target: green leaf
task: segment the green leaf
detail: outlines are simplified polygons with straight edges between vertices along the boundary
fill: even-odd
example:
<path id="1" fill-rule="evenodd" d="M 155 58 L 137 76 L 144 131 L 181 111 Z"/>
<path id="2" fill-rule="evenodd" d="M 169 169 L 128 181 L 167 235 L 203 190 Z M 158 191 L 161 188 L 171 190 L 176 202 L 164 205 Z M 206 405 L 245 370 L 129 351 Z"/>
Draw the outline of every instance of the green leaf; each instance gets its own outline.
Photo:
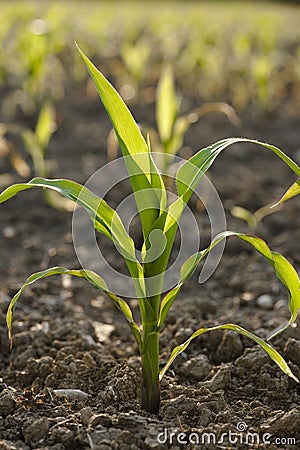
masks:
<path id="1" fill-rule="evenodd" d="M 35 134 L 29 129 L 25 129 L 20 132 L 21 137 L 22 137 L 25 148 L 29 154 L 32 158 L 34 167 L 34 172 L 40 176 L 45 177 L 47 176 L 47 168 L 46 163 L 44 157 L 44 153 L 43 148 L 40 147 L 37 141 Z"/>
<path id="2" fill-rule="evenodd" d="M 285 257 L 278 253 L 270 250 L 266 243 L 262 239 L 252 236 L 235 233 L 234 235 L 247 242 L 266 258 L 273 267 L 277 276 L 287 289 L 289 294 L 289 307 L 291 314 L 290 320 L 284 325 L 276 329 L 268 338 L 268 340 L 283 332 L 287 327 L 295 322 L 300 308 L 300 281 L 297 272 Z"/>
<path id="3" fill-rule="evenodd" d="M 295 173 L 300 174 L 300 169 L 298 165 L 282 151 L 278 148 L 272 145 L 251 139 L 243 138 L 228 138 L 217 142 L 199 151 L 183 164 L 178 170 L 176 176 L 176 181 L 179 197 L 164 211 L 153 225 L 152 229 L 158 228 L 164 232 L 167 242 L 164 252 L 161 257 L 152 263 L 149 270 L 156 275 L 160 271 L 164 271 L 167 265 L 168 260 L 173 244 L 176 232 L 182 213 L 194 190 L 198 184 L 201 178 L 210 167 L 218 155 L 226 148 L 230 145 L 242 142 L 254 143 L 271 150 L 287 164 Z M 149 269 L 145 267 L 145 271 Z"/>
<path id="4" fill-rule="evenodd" d="M 275 252 L 271 251 L 265 241 L 258 237 L 237 232 L 227 231 L 218 234 L 207 248 L 194 254 L 186 260 L 181 269 L 179 282 L 164 298 L 161 304 L 159 321 L 158 322 L 158 327 L 161 328 L 168 313 L 181 287 L 193 274 L 199 262 L 220 242 L 224 239 L 231 236 L 235 236 L 251 245 L 258 252 L 267 259 L 274 269 L 277 276 L 287 289 L 289 294 L 289 308 L 291 313 L 291 317 L 288 323 L 280 327 L 272 333 L 268 339 L 270 339 L 282 332 L 290 325 L 295 322 L 300 308 L 300 281 L 297 272 L 285 257 Z"/>
<path id="5" fill-rule="evenodd" d="M 171 65 L 167 64 L 163 69 L 162 74 L 160 78 L 157 90 L 156 113 L 156 120 L 159 133 L 161 141 L 162 141 L 165 147 L 173 135 L 173 130 L 179 107 L 179 103 L 176 94 L 174 84 L 174 78 L 172 69 Z"/>
<path id="6" fill-rule="evenodd" d="M 300 175 L 300 167 L 280 149 L 272 145 L 256 140 L 245 138 L 229 138 L 221 140 L 216 143 L 201 150 L 194 155 L 179 168 L 176 177 L 176 182 L 179 196 L 183 198 L 186 203 L 189 200 L 190 196 L 202 177 L 210 167 L 218 155 L 226 148 L 230 145 L 243 142 L 252 143 L 256 144 L 271 150 L 279 157 L 298 175 Z"/>
<path id="7" fill-rule="evenodd" d="M 49 102 L 45 102 L 40 112 L 35 130 L 35 135 L 37 142 L 39 146 L 43 151 L 43 157 L 46 148 L 52 135 L 54 130 L 53 126 L 55 123 L 55 113 L 53 105 Z"/>
<path id="8" fill-rule="evenodd" d="M 172 154 L 176 154 L 178 150 L 182 147 L 183 143 L 184 136 L 187 131 L 193 124 L 197 123 L 200 118 L 210 113 L 220 113 L 225 114 L 228 119 L 236 126 L 240 124 L 240 120 L 235 111 L 229 104 L 222 102 L 208 102 L 198 107 L 193 109 L 187 113 L 178 117 L 174 123 L 172 139 L 171 139 L 166 148 L 167 153 Z"/>
<path id="9" fill-rule="evenodd" d="M 160 373 L 160 379 L 162 379 L 168 369 L 177 357 L 188 347 L 192 340 L 201 335 L 207 332 L 222 329 L 226 329 L 234 331 L 249 338 L 254 341 L 261 346 L 261 347 L 280 368 L 283 372 L 289 376 L 297 382 L 300 382 L 295 375 L 294 375 L 284 359 L 272 346 L 256 335 L 239 326 L 235 324 L 226 324 L 207 328 L 201 328 L 194 332 L 190 338 L 186 340 L 183 344 L 176 346 L 173 350 L 168 361 Z"/>
<path id="10" fill-rule="evenodd" d="M 184 138 L 185 135 L 188 129 L 190 128 L 191 124 L 188 119 L 188 116 L 181 116 L 176 119 L 176 120 L 174 124 L 173 135 L 166 149 L 167 153 L 171 155 L 175 155 L 181 148 L 183 144 Z"/>
<path id="11" fill-rule="evenodd" d="M 294 183 L 293 183 L 290 187 L 277 203 L 272 206 L 272 208 L 276 207 L 277 206 L 299 194 L 300 194 L 300 179 L 299 179 Z"/>
<path id="12" fill-rule="evenodd" d="M 160 309 L 160 313 L 157 327 L 159 331 L 161 329 L 170 309 L 172 306 L 177 296 L 181 289 L 182 285 L 182 283 L 178 283 L 178 285 L 177 285 L 166 294 L 162 300 Z"/>
<path id="13" fill-rule="evenodd" d="M 147 145 L 134 119 L 126 105 L 116 90 L 78 47 L 78 50 L 90 73 L 93 79 L 99 94 L 101 100 L 109 116 L 114 128 L 123 153 L 130 178 L 134 194 L 140 190 L 144 193 L 138 197 L 135 195 L 137 206 L 141 220 L 145 240 L 148 236 L 153 224 L 166 204 L 166 196 L 164 184 Z M 148 209 L 144 209 L 144 201 L 146 199 Z"/>
<path id="14" fill-rule="evenodd" d="M 51 180 L 40 178 L 33 178 L 30 182 L 13 185 L 8 188 L 0 194 L 0 203 L 4 202 L 18 193 L 23 190 L 35 187 L 39 187 L 51 189 L 58 192 L 65 197 L 81 205 L 88 213 L 93 222 L 95 229 L 109 238 L 113 241 L 124 258 L 126 262 L 131 275 L 138 291 L 138 295 L 145 295 L 142 287 L 143 269 L 136 257 L 134 243 L 132 239 L 128 234 L 118 214 L 102 199 L 78 183 L 68 180 L 61 179 Z"/>
<path id="15" fill-rule="evenodd" d="M 108 114 L 125 153 L 126 154 L 149 153 L 147 145 L 135 121 L 130 112 L 118 93 L 105 77 L 103 75 L 93 64 L 77 45 L 79 53 L 86 65 L 95 84 L 102 102 Z M 149 173 L 150 165 L 146 171 Z"/>
<path id="16" fill-rule="evenodd" d="M 244 220 L 251 229 L 255 230 L 259 223 L 266 217 L 276 212 L 280 209 L 280 205 L 266 205 L 256 210 L 254 213 L 252 213 L 243 207 L 237 206 L 233 206 L 230 211 L 233 216 L 240 219 Z"/>
<path id="17" fill-rule="evenodd" d="M 108 289 L 104 280 L 99 275 L 92 271 L 88 270 L 70 270 L 60 266 L 57 266 L 32 274 L 14 296 L 9 305 L 6 318 L 8 328 L 9 338 L 12 344 L 12 324 L 13 314 L 18 300 L 20 296 L 28 286 L 44 278 L 55 275 L 60 275 L 65 274 L 86 279 L 93 287 L 104 292 L 113 300 L 116 305 L 123 313 L 133 333 L 140 350 L 141 348 L 141 337 L 138 325 L 134 322 L 132 312 L 128 304 L 123 300 L 110 291 Z"/>
<path id="18" fill-rule="evenodd" d="M 291 314 L 290 320 L 284 325 L 280 326 L 273 332 L 269 335 L 268 340 L 270 340 L 276 336 L 281 333 L 296 321 L 297 317 L 300 307 L 300 284 L 298 274 L 294 268 L 282 255 L 275 252 L 272 252 L 273 259 L 277 277 L 279 278 L 289 291 L 289 307 Z"/>
<path id="19" fill-rule="evenodd" d="M 247 223 L 248 227 L 255 229 L 257 225 L 257 222 L 254 215 L 248 210 L 242 207 L 238 206 L 233 206 L 230 211 L 231 215 L 235 217 L 236 218 L 243 220 Z"/>

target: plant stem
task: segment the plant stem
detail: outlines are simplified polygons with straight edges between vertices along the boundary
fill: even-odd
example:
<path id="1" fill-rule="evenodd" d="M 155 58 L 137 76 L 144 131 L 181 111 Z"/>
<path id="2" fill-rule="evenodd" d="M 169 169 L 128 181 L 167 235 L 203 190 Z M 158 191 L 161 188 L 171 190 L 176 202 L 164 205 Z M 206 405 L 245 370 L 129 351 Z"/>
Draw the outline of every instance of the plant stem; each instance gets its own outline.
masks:
<path id="1" fill-rule="evenodd" d="M 142 370 L 142 376 L 143 380 L 142 385 L 142 398 L 141 407 L 152 414 L 158 414 L 160 403 L 160 392 L 159 369 L 159 334 L 155 329 L 157 324 L 149 323 L 143 325 L 143 351 L 141 356 Z"/>

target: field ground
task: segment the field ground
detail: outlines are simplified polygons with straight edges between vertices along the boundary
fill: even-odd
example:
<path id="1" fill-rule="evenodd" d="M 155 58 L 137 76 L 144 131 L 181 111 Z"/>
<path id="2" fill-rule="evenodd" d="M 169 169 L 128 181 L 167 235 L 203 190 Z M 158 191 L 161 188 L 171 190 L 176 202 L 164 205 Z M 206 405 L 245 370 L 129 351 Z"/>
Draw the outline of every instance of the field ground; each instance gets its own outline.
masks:
<path id="1" fill-rule="evenodd" d="M 13 325 L 14 345 L 10 352 L 5 319 L 9 300 L 31 273 L 57 265 L 80 268 L 72 243 L 72 213 L 48 207 L 40 190 L 31 190 L 20 194 L 1 206 L 0 247 L 1 251 L 0 318 L 1 371 L 0 386 L 0 450 L 50 449 L 55 450 L 90 449 L 94 450 L 191 449 L 296 449 L 300 443 L 299 385 L 285 375 L 255 343 L 230 332 L 216 332 L 199 337 L 174 363 L 162 383 L 162 401 L 159 417 L 149 415 L 140 409 L 140 362 L 136 347 L 125 320 L 109 299 L 93 290 L 81 280 L 57 277 L 45 279 L 25 291 L 16 308 Z M 299 45 L 298 28 L 273 26 L 279 20 L 294 20 L 300 12 L 297 6 L 287 7 L 287 16 L 277 15 L 283 6 L 278 5 L 270 27 L 259 28 L 261 34 L 257 43 L 256 25 L 249 28 L 250 41 L 244 40 L 237 25 L 232 28 L 238 34 L 236 59 L 224 57 L 237 77 L 247 83 L 238 85 L 230 78 L 222 85 L 222 72 L 215 66 L 224 38 L 224 27 L 213 41 L 217 25 L 209 32 L 209 23 L 204 29 L 206 55 L 211 65 L 197 62 L 197 75 L 186 65 L 189 61 L 182 47 L 178 58 L 173 54 L 178 89 L 182 89 L 183 109 L 188 110 L 204 100 L 230 101 L 236 107 L 241 119 L 240 127 L 230 123 L 225 116 L 214 114 L 203 117 L 186 135 L 183 156 L 225 137 L 242 136 L 256 139 L 276 145 L 300 163 L 299 91 Z M 204 284 L 198 284 L 197 274 L 185 285 L 169 315 L 161 337 L 162 363 L 166 362 L 172 348 L 190 336 L 196 328 L 231 322 L 241 325 L 264 338 L 289 318 L 288 295 L 266 261 L 243 243 L 232 238 L 228 240 L 222 260 L 212 277 Z M 46 92 L 54 95 L 58 127 L 47 150 L 51 178 L 70 178 L 82 184 L 100 167 L 107 163 L 107 136 L 111 127 L 91 84 L 87 85 L 82 77 L 67 84 L 56 98 L 50 84 Z M 271 152 L 253 145 L 243 144 L 228 148 L 208 173 L 223 202 L 230 230 L 250 232 L 245 222 L 231 216 L 230 209 L 237 204 L 252 212 L 279 199 L 294 178 L 289 169 Z M 22 123 L 33 129 L 41 99 L 24 84 L 21 55 L 18 66 L 0 57 L 1 96 L 0 122 Z M 299 197 L 288 201 L 282 209 L 264 219 L 255 232 L 265 240 L 273 250 L 283 253 L 298 269 L 300 260 Z M 95 55 L 119 88 L 132 81 L 110 39 L 132 39 L 134 43 L 141 30 L 130 36 L 130 21 L 119 31 L 115 24 L 102 47 L 108 53 L 99 58 L 99 50 Z M 129 106 L 138 122 L 154 125 L 153 90 L 159 76 L 156 52 L 147 74 L 148 91 L 141 81 Z M 300 322 L 273 340 L 273 344 L 285 358 L 296 376 L 300 379 Z M 7 151 L 0 146 L 1 187 L 24 180 L 13 170 Z M 152 41 L 156 23 L 166 45 L 174 35 L 171 21 L 168 27 L 159 28 L 157 11 L 151 29 L 140 36 L 161 52 L 169 48 Z M 200 227 L 203 247 L 209 242 L 210 232 L 206 214 L 192 198 L 191 207 Z M 95 13 L 93 28 L 89 34 L 78 18 L 77 26 L 81 25 L 83 46 L 95 53 L 95 33 L 98 17 Z M 243 51 L 253 44 L 255 50 L 251 67 L 258 67 L 258 80 L 244 73 L 248 60 Z M 199 33 L 195 23 L 192 27 L 184 26 L 178 36 L 191 46 L 193 33 Z M 20 32 L 22 45 L 4 46 L 17 61 L 20 48 L 32 48 Z M 107 199 L 114 207 L 125 194 L 115 189 Z M 105 246 L 110 260 L 122 271 L 123 267 L 111 247 Z M 67 397 L 56 392 L 62 389 L 78 389 Z M 285 36 L 284 45 L 276 47 L 279 30 Z M 255 66 L 256 56 L 267 55 L 261 65 Z M 272 68 L 264 65 L 271 55 L 276 63 Z M 67 63 L 72 59 L 70 42 L 66 53 Z M 137 301 L 131 298 L 130 304 L 137 314 Z M 21 98 L 29 100 L 24 107 L 16 101 Z M 78 66 L 72 61 L 70 70 L 76 72 Z M 21 151 L 29 165 L 30 157 Z M 203 85 L 196 84 L 203 74 Z M 265 18 L 268 8 L 260 10 Z M 24 21 L 33 16 L 23 14 Z M 58 26 L 67 36 L 69 31 Z M 65 53 L 59 49 L 59 59 Z M 107 31 L 103 24 L 102 35 Z"/>
<path id="2" fill-rule="evenodd" d="M 162 405 L 159 419 L 144 414 L 139 407 L 139 358 L 125 321 L 108 299 L 87 287 L 83 281 L 53 278 L 27 289 L 17 307 L 14 322 L 14 346 L 11 353 L 8 348 L 4 315 L 9 298 L 31 272 L 55 265 L 78 267 L 71 236 L 71 214 L 54 210 L 46 206 L 40 191 L 31 191 L 19 195 L 2 207 L 1 259 L 4 282 L 1 286 L 1 341 L 4 358 L 1 363 L 2 382 L 0 436 L 6 441 L 2 448 L 51 448 L 55 449 L 98 448 L 135 449 L 170 448 L 157 442 L 157 434 L 162 430 L 220 434 L 235 430 L 237 422 L 245 422 L 250 432 L 269 433 L 275 438 L 299 438 L 299 387 L 279 370 L 258 347 L 230 332 L 217 332 L 198 339 L 173 366 L 162 385 Z M 212 278 L 203 285 L 198 284 L 196 276 L 185 286 L 173 308 L 162 335 L 161 349 L 164 359 L 173 346 L 188 337 L 191 331 L 199 327 L 233 321 L 264 336 L 288 318 L 287 295 L 267 263 L 238 241 L 228 241 L 222 261 Z M 277 158 L 259 147 L 243 145 L 228 149 L 215 164 L 210 176 L 219 192 L 226 210 L 229 229 L 247 231 L 247 225 L 230 215 L 230 207 L 236 203 L 252 211 L 278 198 L 290 181 L 291 174 Z M 51 176 L 61 176 L 83 182 L 95 168 L 106 162 L 106 144 L 103 136 L 110 128 L 98 100 L 87 102 L 82 100 L 83 92 L 78 92 L 57 107 L 61 118 L 61 126 L 51 142 L 48 156 L 58 162 Z M 243 118 L 241 127 L 237 130 L 223 117 L 207 117 L 187 139 L 187 144 L 192 147 L 209 144 L 212 135 L 216 139 L 237 134 L 275 143 L 299 158 L 299 130 L 297 120 L 276 115 L 271 117 Z M 288 202 L 282 210 L 268 217 L 259 225 L 258 234 L 267 240 L 271 248 L 283 252 L 297 266 L 299 262 L 299 221 L 297 199 Z M 274 344 L 285 356 L 299 377 L 299 327 L 293 327 L 275 340 Z M 79 389 L 90 395 L 82 401 L 55 395 L 53 389 Z M 272 300 L 266 310 L 257 304 L 257 297 L 268 293 Z M 135 117 L 150 118 L 153 112 L 151 107 L 134 110 Z M 202 218 L 204 242 L 207 237 L 206 221 Z M 262 441 L 254 448 L 266 448 Z M 196 215 L 205 214 L 194 209 Z M 201 448 L 217 448 L 209 445 Z"/>

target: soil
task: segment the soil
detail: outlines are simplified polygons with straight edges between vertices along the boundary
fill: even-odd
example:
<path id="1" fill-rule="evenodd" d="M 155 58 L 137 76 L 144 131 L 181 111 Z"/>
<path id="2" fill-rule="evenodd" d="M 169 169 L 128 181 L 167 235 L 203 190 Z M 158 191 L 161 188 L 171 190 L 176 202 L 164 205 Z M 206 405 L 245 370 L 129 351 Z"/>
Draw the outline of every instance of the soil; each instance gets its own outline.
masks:
<path id="1" fill-rule="evenodd" d="M 231 332 L 213 332 L 196 339 L 173 365 L 163 381 L 161 409 L 158 417 L 146 413 L 140 409 L 140 362 L 136 347 L 125 320 L 109 299 L 90 288 L 85 282 L 65 276 L 48 278 L 26 289 L 16 308 L 13 325 L 14 343 L 10 352 L 4 316 L 9 300 L 30 273 L 56 265 L 79 269 L 72 243 L 71 226 L 72 214 L 48 207 L 40 190 L 31 190 L 20 194 L 1 206 L 1 239 L 0 338 L 1 347 L 0 412 L 0 449 L 51 449 L 55 450 L 82 449 L 104 450 L 115 449 L 256 449 L 297 449 L 300 444 L 300 428 L 299 385 L 282 373 L 263 351 L 251 341 Z M 234 322 L 264 337 L 289 317 L 286 292 L 266 261 L 241 242 L 233 238 L 228 242 L 221 262 L 215 273 L 205 284 L 199 285 L 196 274 L 184 287 L 168 317 L 161 338 L 161 356 L 163 364 L 175 345 L 182 342 L 198 327 Z M 253 211 L 278 199 L 294 179 L 289 169 L 268 150 L 245 144 L 225 151 L 209 173 L 222 199 L 226 211 L 229 229 L 249 231 L 246 224 L 230 215 L 230 207 L 239 205 Z M 84 90 L 72 92 L 57 108 L 60 125 L 49 146 L 48 157 L 52 163 L 51 175 L 83 182 L 98 168 L 106 162 L 106 137 L 110 129 L 109 122 L 97 99 L 88 99 Z M 241 127 L 237 129 L 223 117 L 213 115 L 205 117 L 186 135 L 186 147 L 197 149 L 221 138 L 237 135 L 251 137 L 275 144 L 299 160 L 300 129 L 298 116 L 279 112 L 271 116 L 261 113 L 257 116 L 249 111 L 243 114 Z M 258 226 L 257 233 L 268 242 L 271 248 L 286 255 L 295 266 L 299 267 L 300 244 L 299 223 L 299 198 L 287 202 L 282 210 L 266 218 Z M 272 342 L 286 359 L 296 376 L 300 377 L 300 327 L 297 323 Z M 153 123 L 154 105 L 134 105 L 130 106 L 138 120 Z M 2 154 L 1 158 L 2 171 L 13 181 L 19 180 L 10 165 L 8 155 Z M 203 227 L 203 245 L 208 241 L 207 221 L 192 200 L 192 209 Z M 138 305 L 134 299 L 129 301 L 135 313 Z"/>

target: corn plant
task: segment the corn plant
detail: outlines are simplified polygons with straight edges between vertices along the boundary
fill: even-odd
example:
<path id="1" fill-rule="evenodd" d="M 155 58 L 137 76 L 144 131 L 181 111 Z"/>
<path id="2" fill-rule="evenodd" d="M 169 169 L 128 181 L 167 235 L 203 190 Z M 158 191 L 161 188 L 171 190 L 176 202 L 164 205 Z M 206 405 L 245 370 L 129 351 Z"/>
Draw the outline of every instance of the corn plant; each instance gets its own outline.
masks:
<path id="1" fill-rule="evenodd" d="M 47 177 L 48 175 L 48 170 L 45 157 L 47 148 L 52 135 L 56 131 L 55 112 L 53 105 L 49 102 L 44 102 L 37 119 L 36 125 L 34 130 L 24 126 L 13 124 L 2 124 L 1 131 L 3 136 L 10 134 L 20 136 L 23 142 L 25 150 L 31 156 L 33 167 L 33 173 L 38 176 Z M 30 175 L 31 171 L 29 166 L 16 149 L 11 146 L 11 164 L 19 175 L 26 178 Z"/>
<path id="2" fill-rule="evenodd" d="M 176 176 L 176 182 L 178 194 L 173 202 L 167 202 L 167 192 L 161 175 L 155 164 L 149 142 L 145 141 L 133 117 L 117 92 L 79 48 L 80 54 L 94 81 L 103 104 L 113 125 L 121 147 L 134 194 L 142 228 L 144 241 L 141 253 L 141 261 L 137 258 L 133 240 L 126 230 L 119 215 L 109 206 L 107 202 L 76 182 L 64 179 L 53 179 L 35 178 L 27 183 L 16 184 L 9 187 L 0 194 L 0 204 L 23 190 L 39 187 L 53 190 L 83 207 L 91 218 L 94 228 L 113 242 L 124 259 L 135 287 L 140 312 L 141 324 L 136 321 L 128 301 L 110 290 L 100 275 L 88 269 L 70 270 L 64 267 L 54 267 L 32 274 L 10 302 L 7 313 L 7 322 L 10 342 L 12 342 L 12 325 L 13 313 L 19 298 L 26 287 L 41 279 L 58 274 L 67 274 L 85 279 L 95 288 L 106 293 L 124 315 L 135 339 L 141 358 L 142 386 L 141 407 L 151 413 L 158 413 L 160 402 L 160 382 L 169 367 L 198 335 L 219 329 L 231 330 L 251 339 L 260 345 L 263 349 L 285 374 L 298 381 L 281 355 L 270 344 L 253 333 L 236 324 L 228 323 L 207 328 L 201 327 L 192 334 L 189 339 L 174 348 L 164 367 L 160 368 L 160 350 L 159 346 L 160 334 L 169 311 L 182 287 L 192 276 L 201 260 L 205 258 L 216 245 L 228 237 L 235 236 L 251 246 L 266 259 L 287 289 L 289 296 L 290 321 L 274 331 L 270 337 L 277 335 L 295 321 L 300 305 L 300 282 L 296 271 L 284 256 L 271 250 L 261 238 L 233 231 L 224 231 L 215 237 L 207 248 L 193 254 L 183 263 L 177 284 L 164 295 L 162 290 L 165 273 L 171 253 L 179 220 L 193 192 L 204 174 L 223 150 L 232 144 L 247 142 L 257 144 L 272 151 L 284 161 L 295 173 L 300 174 L 300 168 L 280 149 L 272 145 L 245 138 L 228 138 L 215 143 L 197 152 L 178 169 Z M 153 232 L 160 234 L 162 239 L 155 239 L 159 252 L 153 257 Z M 161 246 L 158 241 L 164 242 Z"/>
<path id="3" fill-rule="evenodd" d="M 264 218 L 280 210 L 281 208 L 279 204 L 275 205 L 266 205 L 258 209 L 252 213 L 247 209 L 243 207 L 235 205 L 230 210 L 231 215 L 246 222 L 251 231 L 255 231 Z"/>
<path id="4" fill-rule="evenodd" d="M 182 147 L 185 135 L 192 125 L 198 122 L 201 117 L 211 113 L 220 113 L 225 114 L 228 119 L 237 126 L 241 122 L 232 106 L 224 102 L 207 102 L 200 106 L 192 109 L 184 114 L 180 114 L 180 108 L 181 100 L 175 91 L 174 74 L 171 65 L 166 65 L 163 70 L 158 84 L 156 104 L 156 122 L 158 131 L 158 135 L 152 129 L 150 135 L 153 141 L 155 139 L 156 145 L 155 152 L 160 151 L 162 161 L 160 165 L 165 172 L 168 166 L 172 160 L 172 156 L 176 155 Z"/>
<path id="5" fill-rule="evenodd" d="M 13 124 L 3 124 L 2 129 L 2 136 L 9 134 L 20 136 L 24 144 L 24 148 L 31 158 L 33 168 L 31 169 L 25 160 L 12 144 L 8 143 L 11 158 L 11 163 L 18 174 L 24 178 L 28 178 L 32 171 L 35 176 L 45 177 L 49 176 L 49 172 L 46 155 L 48 146 L 52 136 L 56 129 L 55 114 L 55 110 L 51 102 L 45 101 L 39 113 L 34 131 L 27 127 Z M 62 198 L 53 191 L 45 191 L 44 196 L 47 203 L 52 207 L 60 209 L 73 210 L 73 205 L 66 199 Z"/>
<path id="6" fill-rule="evenodd" d="M 240 120 L 232 106 L 224 102 L 207 102 L 200 106 L 192 109 L 183 114 L 180 114 L 181 98 L 176 94 L 173 70 L 171 64 L 166 64 L 163 68 L 158 84 L 156 96 L 156 123 L 157 131 L 152 127 L 145 125 L 141 125 L 143 131 L 149 134 L 155 152 L 154 157 L 156 163 L 163 172 L 167 172 L 168 168 L 171 164 L 174 156 L 179 152 L 183 145 L 185 136 L 192 125 L 195 124 L 204 116 L 211 113 L 222 113 L 236 126 L 240 125 Z M 109 160 L 113 159 L 117 156 L 118 150 L 118 142 L 113 129 L 108 138 L 108 156 Z"/>
<path id="7" fill-rule="evenodd" d="M 140 87 L 143 77 L 144 72 L 149 62 L 150 56 L 150 46 L 145 40 L 141 39 L 133 43 L 128 40 L 123 43 L 120 50 L 120 55 L 128 72 L 135 94 Z"/>
<path id="8" fill-rule="evenodd" d="M 48 170 L 46 162 L 46 151 L 53 133 L 56 131 L 55 112 L 53 105 L 49 102 L 44 102 L 39 114 L 34 131 L 27 128 L 21 130 L 20 134 L 23 140 L 25 148 L 32 158 L 34 171 L 35 175 L 46 177 L 48 176 Z"/>
<path id="9" fill-rule="evenodd" d="M 300 179 L 297 179 L 287 191 L 281 198 L 277 203 L 264 206 L 258 209 L 253 213 L 252 213 L 247 209 L 240 206 L 233 206 L 230 210 L 230 212 L 233 216 L 246 222 L 249 227 L 252 231 L 255 231 L 260 222 L 266 217 L 280 210 L 283 203 L 291 198 L 297 196 L 300 192 Z"/>

